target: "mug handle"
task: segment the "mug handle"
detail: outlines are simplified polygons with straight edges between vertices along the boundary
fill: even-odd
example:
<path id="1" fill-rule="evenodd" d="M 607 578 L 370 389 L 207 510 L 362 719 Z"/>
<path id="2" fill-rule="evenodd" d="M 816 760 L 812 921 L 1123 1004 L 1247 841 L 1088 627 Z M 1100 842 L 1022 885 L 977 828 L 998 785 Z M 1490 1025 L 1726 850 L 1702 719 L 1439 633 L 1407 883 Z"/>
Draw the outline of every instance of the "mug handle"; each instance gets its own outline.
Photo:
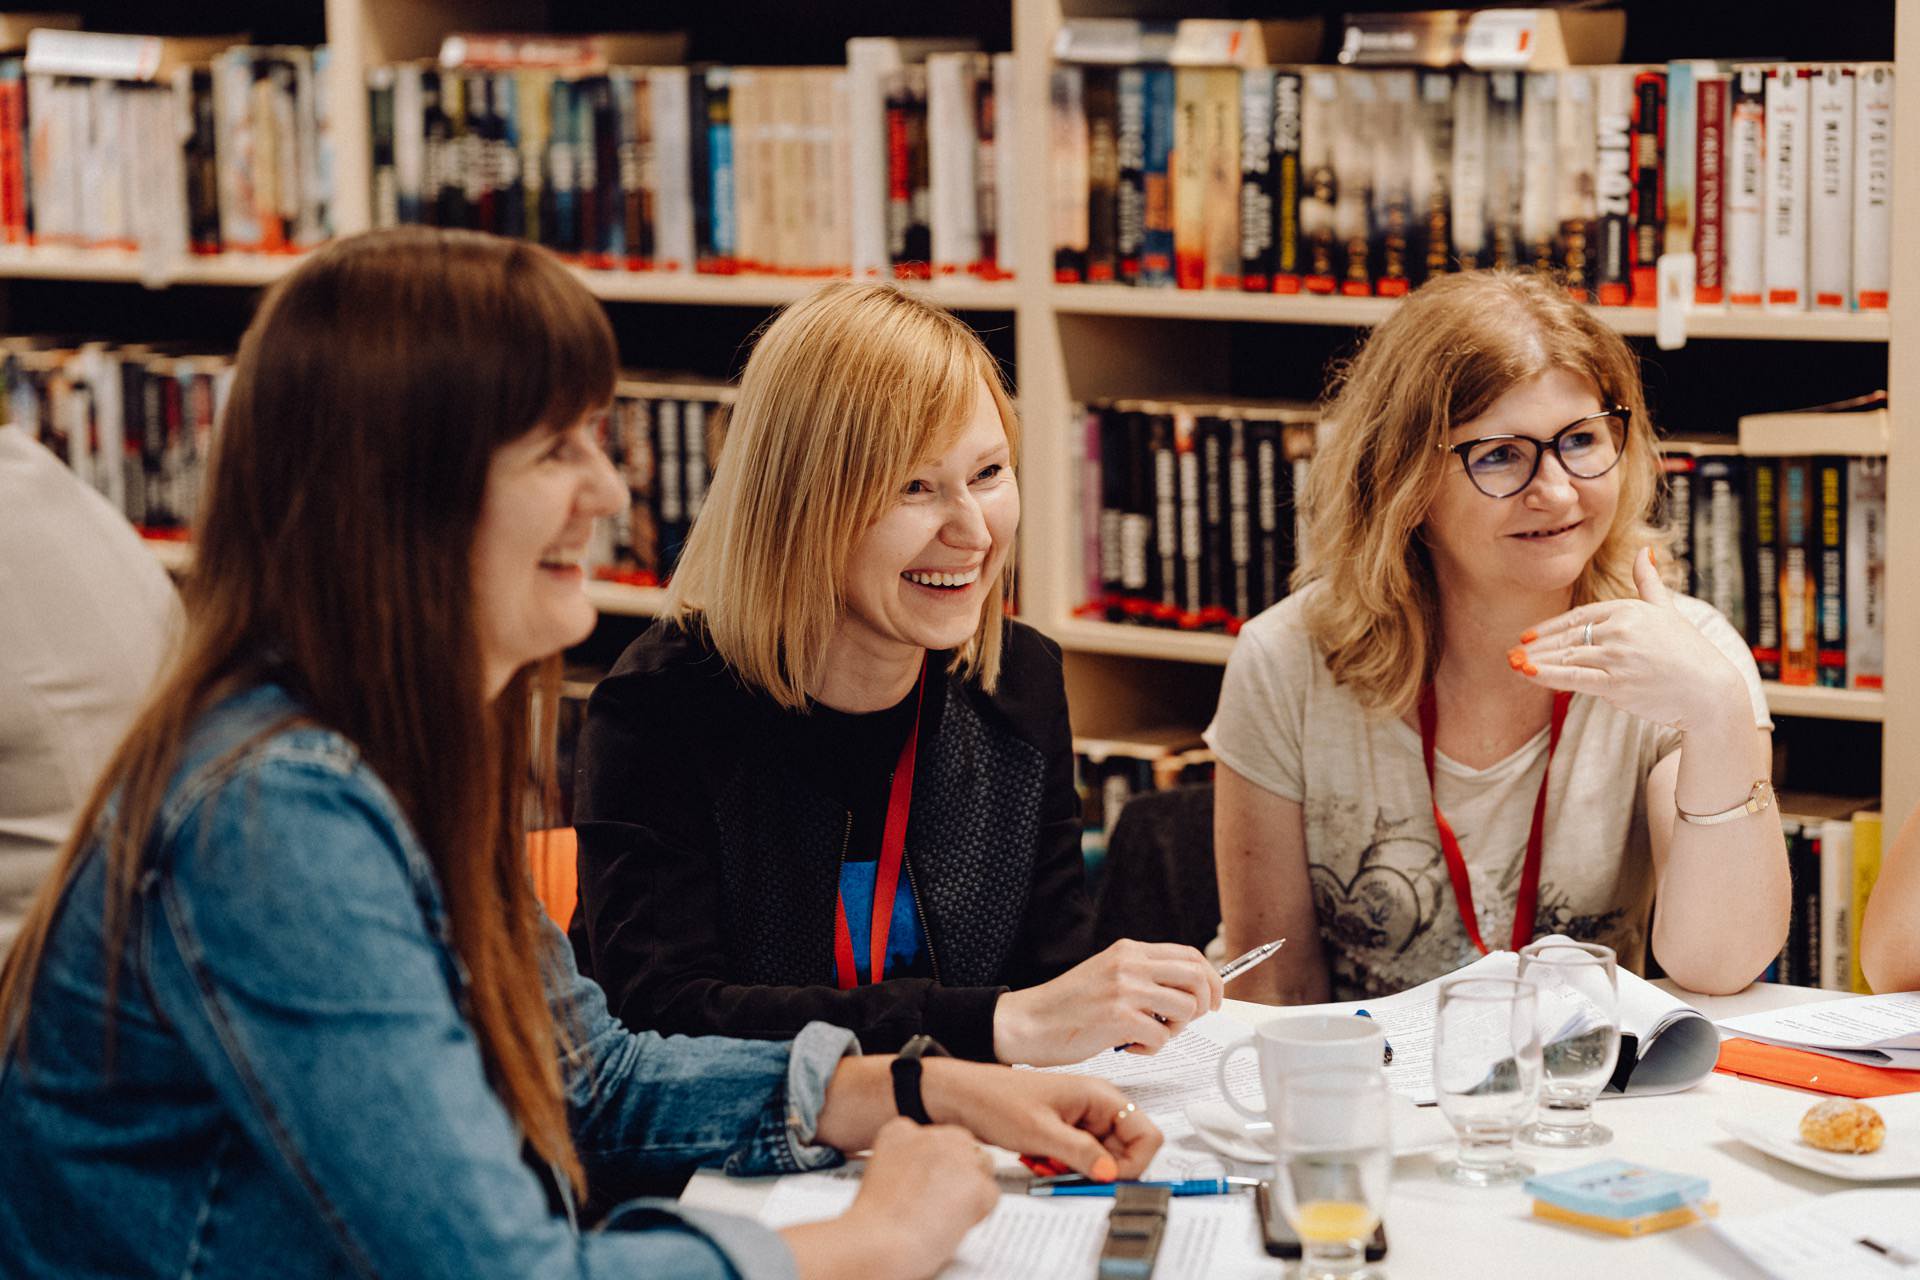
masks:
<path id="1" fill-rule="evenodd" d="M 1237 1053 L 1243 1050 L 1257 1052 L 1257 1043 L 1252 1040 L 1245 1040 L 1229 1047 L 1217 1060 L 1216 1069 L 1218 1086 L 1223 1099 L 1235 1110 L 1247 1118 L 1257 1121 L 1266 1121 L 1270 1118 L 1264 1110 L 1257 1110 L 1245 1104 L 1236 1097 L 1228 1083 L 1228 1066 Z"/>

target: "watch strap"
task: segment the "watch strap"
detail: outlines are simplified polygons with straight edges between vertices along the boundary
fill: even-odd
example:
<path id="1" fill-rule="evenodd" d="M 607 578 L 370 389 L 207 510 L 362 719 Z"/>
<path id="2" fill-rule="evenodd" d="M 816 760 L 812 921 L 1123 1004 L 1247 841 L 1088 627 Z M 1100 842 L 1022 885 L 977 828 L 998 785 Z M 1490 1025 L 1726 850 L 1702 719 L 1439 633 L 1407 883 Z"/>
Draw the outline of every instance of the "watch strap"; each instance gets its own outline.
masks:
<path id="1" fill-rule="evenodd" d="M 1169 1187 L 1128 1184 L 1117 1187 L 1097 1270 L 1098 1280 L 1147 1280 L 1151 1277 L 1166 1228 L 1171 1195 Z"/>
<path id="2" fill-rule="evenodd" d="M 924 1107 L 921 1087 L 923 1057 L 946 1057 L 951 1055 L 930 1035 L 919 1034 L 908 1040 L 891 1064 L 891 1079 L 897 1113 L 922 1125 L 933 1123 Z"/>
<path id="3" fill-rule="evenodd" d="M 1676 805 L 1676 812 L 1681 819 L 1691 824 L 1706 826 L 1723 824 L 1759 813 L 1772 806 L 1774 795 L 1769 779 L 1760 779 L 1755 782 L 1747 798 L 1733 807 L 1713 814 L 1697 814 L 1688 812 Z"/>

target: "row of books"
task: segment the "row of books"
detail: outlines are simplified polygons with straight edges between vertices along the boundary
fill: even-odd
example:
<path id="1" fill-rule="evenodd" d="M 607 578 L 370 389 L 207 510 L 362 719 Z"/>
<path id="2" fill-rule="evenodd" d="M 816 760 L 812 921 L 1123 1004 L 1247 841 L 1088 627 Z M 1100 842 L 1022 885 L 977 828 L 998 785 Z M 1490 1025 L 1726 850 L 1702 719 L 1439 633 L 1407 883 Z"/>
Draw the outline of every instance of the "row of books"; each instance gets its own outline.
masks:
<path id="1" fill-rule="evenodd" d="M 1760 424 L 1801 415 L 1767 415 L 1744 419 L 1740 440 L 1670 440 L 1664 446 L 1666 522 L 1674 533 L 1674 553 L 1692 594 L 1712 604 L 1745 635 L 1763 677 L 1792 685 L 1863 689 L 1883 688 L 1886 572 L 1886 462 L 1883 445 L 1871 455 L 1842 456 L 1849 444 L 1874 446 L 1884 412 L 1854 416 L 1862 430 L 1835 438 L 1833 455 L 1795 456 L 1807 435 L 1795 430 L 1784 443 L 1768 439 Z"/>
<path id="2" fill-rule="evenodd" d="M 1655 305 L 1660 260 L 1672 254 L 1694 304 L 1849 311 L 1887 309 L 1890 273 L 1893 65 L 1750 65 L 1687 61 L 1546 71 L 1058 64 L 1051 70 L 1050 125 L 1056 178 L 1051 216 L 1056 282 L 1399 297 L 1430 276 L 1467 267 L 1532 265 L 1561 272 L 1574 296 L 1608 305 Z"/>
<path id="3" fill-rule="evenodd" d="M 232 357 L 165 345 L 119 345 L 97 341 L 79 343 L 31 336 L 0 338 L 0 380 L 10 421 L 55 453 L 148 537 L 184 537 L 198 505 L 215 427 L 232 383 Z"/>
<path id="4" fill-rule="evenodd" d="M 1788 851 L 1793 896 L 1788 937 L 1780 956 L 1762 976 L 1763 980 L 1865 993 L 1870 990 L 1859 968 L 1859 930 L 1864 911 L 1881 866 L 1882 816 L 1873 802 L 1839 797 L 1784 793 L 1778 799 Z"/>
<path id="5" fill-rule="evenodd" d="M 223 251 L 290 252 L 312 247 L 332 235 L 334 168 L 326 47 L 248 46 L 217 39 L 167 39 L 39 28 L 29 35 L 26 52 L 0 56 L 0 242 L 138 250 L 158 262 Z"/>
<path id="6" fill-rule="evenodd" d="M 1012 57 L 955 48 L 955 42 L 867 38 L 848 40 L 845 67 L 570 65 L 526 56 L 524 40 L 465 37 L 450 41 L 439 62 L 386 65 L 369 71 L 375 225 L 427 223 L 526 237 L 599 269 L 916 279 L 964 275 L 1004 279 L 1012 274 L 1014 79 Z"/>
<path id="7" fill-rule="evenodd" d="M 1074 740 L 1076 786 L 1081 802 L 1083 855 L 1090 876 L 1097 878 L 1104 864 L 1108 839 L 1126 803 L 1138 794 L 1182 786 L 1210 784 L 1214 776 L 1214 755 L 1202 742 L 1199 730 L 1185 727 L 1152 727 L 1116 736 L 1096 737 L 1077 735 Z"/>
<path id="8" fill-rule="evenodd" d="M 1226 403 L 1122 400 L 1089 403 L 1075 412 L 1083 433 L 1081 480 L 1084 586 L 1083 614 L 1145 625 L 1230 631 L 1285 595 L 1300 545 L 1293 496 L 1304 482 L 1314 447 L 1319 411 L 1299 402 L 1265 401 Z"/>
<path id="9" fill-rule="evenodd" d="M 630 375 L 617 382 L 614 401 L 601 427 L 601 444 L 628 487 L 629 502 L 612 520 L 599 522 L 587 562 L 588 571 L 598 578 L 644 586 L 663 584 L 673 571 L 694 519 L 702 509 L 724 437 L 726 419 L 736 393 L 729 384 L 685 375 Z"/>

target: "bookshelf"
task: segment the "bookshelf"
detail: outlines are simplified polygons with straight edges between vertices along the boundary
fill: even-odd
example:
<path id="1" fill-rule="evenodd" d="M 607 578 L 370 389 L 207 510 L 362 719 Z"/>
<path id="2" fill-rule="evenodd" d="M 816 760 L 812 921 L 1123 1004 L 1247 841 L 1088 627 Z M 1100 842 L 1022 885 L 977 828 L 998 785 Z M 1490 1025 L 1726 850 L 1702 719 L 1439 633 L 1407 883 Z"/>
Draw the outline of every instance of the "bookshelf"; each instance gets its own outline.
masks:
<path id="1" fill-rule="evenodd" d="M 1067 429 L 1070 403 L 1086 397 L 1230 390 L 1235 354 L 1228 333 L 1257 325 L 1260 348 L 1280 362 L 1315 329 L 1339 335 L 1378 324 L 1396 304 L 1390 300 L 1236 294 L 1053 284 L 1047 195 L 1053 178 L 1045 116 L 1053 39 L 1065 18 L 1094 16 L 1295 15 L 1338 8 L 1291 0 L 1176 6 L 1161 0 L 998 0 L 1009 7 L 1022 125 L 1013 133 L 1022 203 L 1013 232 L 1018 270 L 1013 282 L 942 281 L 920 286 L 928 298 L 956 310 L 1012 319 L 1014 365 L 1027 432 L 1022 471 L 1025 506 L 1020 586 L 1022 616 L 1057 638 L 1067 651 L 1077 731 L 1101 733 L 1123 712 L 1159 700 L 1183 716 L 1205 716 L 1232 639 L 1120 626 L 1079 617 L 1078 434 Z M 1697 313 L 1687 317 L 1688 344 L 1759 340 L 1769 358 L 1815 386 L 1832 343 L 1884 347 L 1897 419 L 1889 465 L 1890 537 L 1886 694 L 1770 687 L 1777 714 L 1882 723 L 1881 783 L 1887 817 L 1895 826 L 1920 798 L 1920 592 L 1903 589 L 1920 567 L 1920 453 L 1905 446 L 1920 387 L 1920 251 L 1894 255 L 1892 312 L 1883 316 Z M 372 65 L 430 54 L 452 30 L 620 27 L 649 19 L 616 8 L 529 0 L 316 0 L 333 54 L 330 73 L 337 146 L 335 219 L 343 235 L 369 223 L 371 169 L 364 73 Z M 33 324 L 26 306 L 8 296 L 10 281 L 66 280 L 178 286 L 180 315 L 191 315 L 193 286 L 258 287 L 272 282 L 295 258 L 199 259 L 156 274 L 134 255 L 35 249 L 0 252 L 0 309 L 13 327 Z M 613 306 L 754 310 L 783 306 L 815 286 L 811 279 L 580 272 L 589 289 Z M 1867 18 L 1877 25 L 1891 12 L 1895 61 L 1913 72 L 1897 80 L 1895 198 L 1898 209 L 1920 210 L 1920 0 L 1888 0 Z M 1629 28 L 1672 43 L 1656 56 L 1717 52 L 1689 42 L 1684 15 L 1644 0 L 1628 0 Z M 864 23 L 847 34 L 928 34 L 926 17 L 869 6 L 836 21 Z M 1803 40 L 1782 39 L 1780 52 L 1806 57 L 1842 57 L 1845 21 L 1804 23 Z M 658 591 L 594 582 L 592 596 L 606 612 L 643 616 L 658 607 Z M 719 33 L 732 17 L 760 14 L 754 0 L 726 0 L 718 17 L 684 5 L 658 15 L 661 24 L 703 24 Z M 1655 331 L 1653 310 L 1608 307 L 1601 314 L 1622 333 L 1644 340 Z M 720 40 L 718 58 L 734 47 L 764 54 L 738 33 Z M 184 569 L 189 551 L 161 544 L 155 554 Z M 1325 349 L 1304 357 L 1317 367 Z"/>

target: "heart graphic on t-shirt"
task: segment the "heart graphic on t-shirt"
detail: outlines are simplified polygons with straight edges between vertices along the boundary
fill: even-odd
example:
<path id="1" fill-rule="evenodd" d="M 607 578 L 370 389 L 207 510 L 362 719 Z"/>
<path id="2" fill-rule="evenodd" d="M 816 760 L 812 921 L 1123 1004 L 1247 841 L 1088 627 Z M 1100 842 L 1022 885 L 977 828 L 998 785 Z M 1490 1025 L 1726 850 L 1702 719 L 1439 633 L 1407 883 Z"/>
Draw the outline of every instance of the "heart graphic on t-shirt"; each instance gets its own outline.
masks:
<path id="1" fill-rule="evenodd" d="M 1317 918 L 1323 931 L 1350 949 L 1387 950 L 1396 955 L 1405 950 L 1422 929 L 1419 895 L 1412 879 L 1398 868 L 1377 864 L 1362 866 L 1352 878 L 1343 881 L 1334 869 L 1318 863 L 1309 865 Z"/>

